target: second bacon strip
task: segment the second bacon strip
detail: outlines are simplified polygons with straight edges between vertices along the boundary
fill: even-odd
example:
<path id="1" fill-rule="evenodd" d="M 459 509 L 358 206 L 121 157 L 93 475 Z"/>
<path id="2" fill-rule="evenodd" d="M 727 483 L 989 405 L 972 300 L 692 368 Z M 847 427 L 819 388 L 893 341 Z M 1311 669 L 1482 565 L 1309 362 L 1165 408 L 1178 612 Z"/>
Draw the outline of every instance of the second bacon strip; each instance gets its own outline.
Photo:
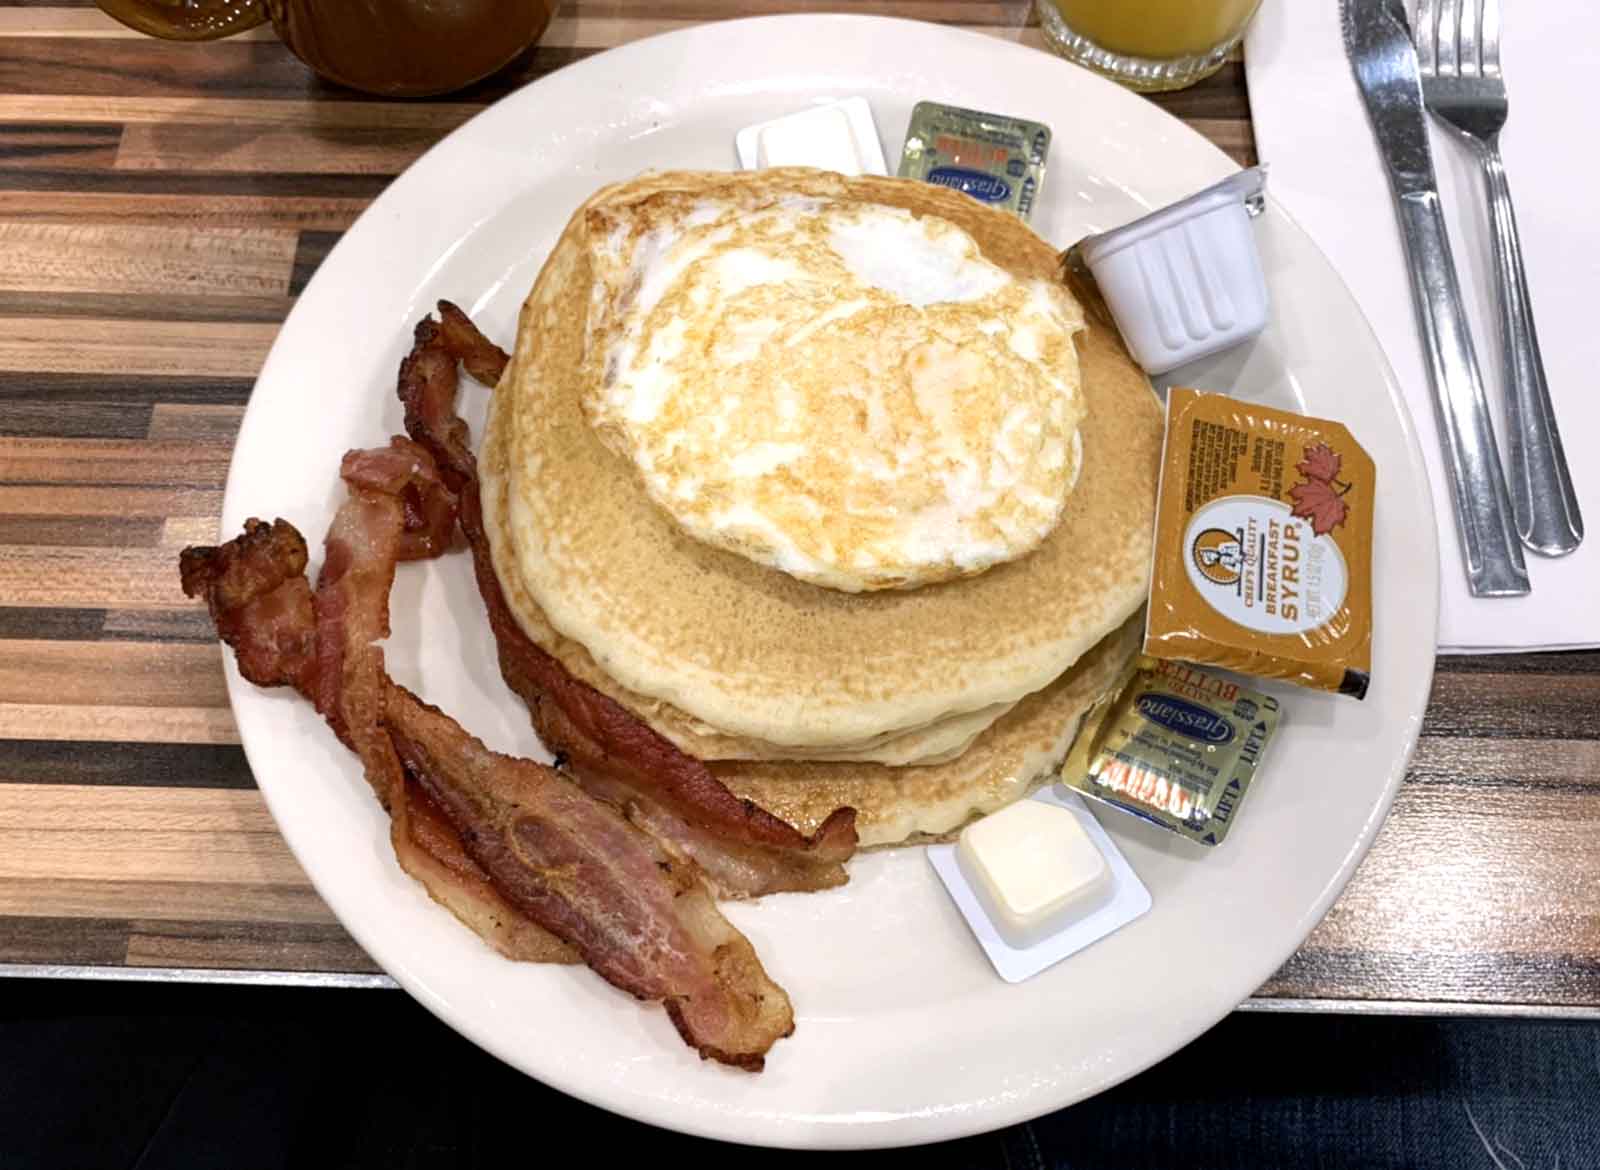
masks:
<path id="1" fill-rule="evenodd" d="M 416 326 L 413 349 L 401 366 L 398 389 L 410 437 L 432 453 L 446 482 L 460 495 L 460 523 L 473 557 L 476 578 L 497 644 L 502 676 L 527 705 L 540 738 L 587 791 L 617 806 L 679 858 L 695 860 L 724 897 L 756 896 L 777 891 L 825 889 L 847 881 L 843 863 L 855 852 L 855 810 L 839 808 L 809 837 L 759 806 L 733 795 L 701 761 L 683 752 L 621 705 L 571 675 L 560 662 L 526 636 L 509 608 L 493 566 L 483 521 L 476 461 L 469 444 L 466 426 L 456 413 L 460 362 L 482 383 L 498 383 L 509 359 L 453 303 L 440 301 L 438 322 L 426 318 Z"/>

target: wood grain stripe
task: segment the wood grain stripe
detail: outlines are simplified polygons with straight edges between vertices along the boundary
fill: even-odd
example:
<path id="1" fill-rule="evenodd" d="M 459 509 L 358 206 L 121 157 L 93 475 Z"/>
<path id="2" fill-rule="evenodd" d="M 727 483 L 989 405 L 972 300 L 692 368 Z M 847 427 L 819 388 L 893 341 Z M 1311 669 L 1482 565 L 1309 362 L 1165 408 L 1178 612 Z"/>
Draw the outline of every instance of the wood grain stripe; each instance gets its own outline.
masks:
<path id="1" fill-rule="evenodd" d="M 33 704 L 47 696 L 53 706 L 153 708 L 227 708 L 220 647 L 214 645 L 162 644 L 103 642 L 82 643 L 34 640 L 5 641 L 0 658 L 0 703 Z"/>
<path id="2" fill-rule="evenodd" d="M 286 48 L 276 42 L 217 42 L 177 45 L 144 37 L 116 42 L 116 70 L 105 68 L 105 45 L 79 38 L 44 36 L 8 39 L 0 56 L 0 93 L 68 95 L 104 98 L 193 98 L 199 90 L 212 99 L 315 98 L 328 106 L 371 101 L 315 78 Z M 538 76 L 592 54 L 594 50 L 540 45 L 504 72 L 455 96 L 457 100 L 476 105 L 490 101 Z"/>
<path id="3" fill-rule="evenodd" d="M 148 438 L 160 440 L 187 440 L 233 442 L 242 422 L 244 411 L 242 406 L 196 405 L 161 403 L 154 407 L 148 430 Z"/>
<path id="4" fill-rule="evenodd" d="M 210 646 L 217 645 L 217 635 L 210 617 L 203 606 L 197 605 L 187 609 L 159 610 L 154 611 L 118 610 L 107 613 L 99 636 L 106 639 L 148 642 L 185 642 Z M 207 529 L 199 539 L 215 540 L 216 524 L 212 519 L 190 521 Z M 168 525 L 177 523 L 169 520 Z"/>
<path id="5" fill-rule="evenodd" d="M 0 639 L 56 640 L 65 641 L 88 641 L 100 638 L 105 618 L 104 610 L 0 606 Z M 0 654 L 5 648 L 0 644 Z"/>
<path id="6" fill-rule="evenodd" d="M 254 375 L 205 375 L 197 377 L 174 373 L 158 374 L 126 372 L 107 369 L 89 372 L 35 371 L 0 371 L 0 412 L 32 405 L 63 406 L 67 404 L 133 406 L 142 407 L 146 430 L 153 422 L 153 408 L 161 404 L 182 408 L 190 405 L 239 407 L 247 401 L 253 388 Z M 160 343 L 142 353 L 130 352 L 130 362 L 147 359 L 158 365 L 161 360 Z M 77 361 L 81 364 L 92 364 L 110 355 L 92 353 Z M 231 360 L 219 354 L 215 364 L 224 364 Z M 10 415 L 0 413 L 0 426 Z M 159 328 L 171 323 L 151 323 Z"/>
<path id="7" fill-rule="evenodd" d="M 176 98 L 36 92 L 0 93 L 0 124 L 89 125 L 104 123 L 120 126 L 173 125 L 228 127 L 244 125 L 308 130 L 332 134 L 342 131 L 392 129 L 430 131 L 438 138 L 485 108 L 481 103 L 438 102 L 386 102 L 354 99 L 340 102 L 184 96 Z"/>
<path id="8" fill-rule="evenodd" d="M 278 331 L 277 325 L 222 322 L 176 322 L 23 317 L 0 319 L 0 371 L 111 374 L 120 376 L 160 375 L 186 378 L 255 378 Z M 291 250 L 282 288 L 286 293 L 295 255 Z M 0 247 L 4 246 L 0 227 Z"/>
<path id="9" fill-rule="evenodd" d="M 1420 1003 L 1433 1000 L 1494 1004 L 1594 1005 L 1600 983 L 1600 963 L 1555 952 L 1436 955 L 1405 950 L 1326 950 L 1312 942 L 1300 951 L 1257 993 L 1268 997 L 1411 1001 Z"/>
<path id="10" fill-rule="evenodd" d="M 1375 950 L 1461 956 L 1544 952 L 1572 955 L 1590 963 L 1600 961 L 1593 902 L 1581 892 L 1600 888 L 1600 852 L 1594 848 L 1600 812 L 1591 796 L 1534 789 L 1514 795 L 1435 787 L 1407 787 L 1359 874 L 1311 937 L 1310 946 L 1331 951 Z"/>
<path id="11" fill-rule="evenodd" d="M 136 873 L 141 880 L 263 885 L 305 882 L 303 873 L 283 845 L 258 793 L 217 789 L 78 787 L 67 785 L 0 785 L 0 878 L 108 881 Z"/>
<path id="12" fill-rule="evenodd" d="M 1600 794 L 1600 739 L 1490 740 L 1427 735 L 1421 738 L 1407 780 L 1408 786 L 1429 785 L 1479 786 L 1496 785 L 1522 790 L 1537 786 L 1564 786 Z M 1509 793 L 1505 799 L 1515 801 L 1521 797 Z"/>
<path id="13" fill-rule="evenodd" d="M 334 922 L 331 912 L 303 876 L 284 882 L 219 882 L 151 880 L 143 876 L 141 867 L 115 877 L 98 879 L 19 876 L 0 881 L 0 916 L 81 918 L 132 917 L 155 920 L 196 920 L 213 919 L 270 923 Z"/>
<path id="14" fill-rule="evenodd" d="M 182 642 L 209 646 L 216 644 L 216 634 L 208 614 L 200 608 L 146 611 L 128 610 L 107 611 L 95 608 L 32 607 L 0 605 L 0 640 L 68 641 L 85 642 L 99 639 L 148 642 Z M 214 526 L 208 521 L 192 521 L 197 525 Z"/>
<path id="15" fill-rule="evenodd" d="M 220 489 L 226 478 L 232 444 L 183 441 L 134 441 L 0 438 L 0 498 L 19 487 L 46 485 L 98 486 L 111 485 L 153 485 L 167 490 Z M 60 496 L 62 510 L 69 510 L 68 494 Z"/>
<path id="16" fill-rule="evenodd" d="M 142 295 L 82 293 L 51 293 L 0 291 L 0 316 L 20 318 L 32 317 L 148 320 L 151 312 L 150 299 Z M 293 300 L 287 296 L 279 297 L 173 295 L 160 298 L 160 311 L 165 322 L 191 321 L 250 322 L 279 325 L 293 306 Z"/>
<path id="17" fill-rule="evenodd" d="M 270 172 L 397 175 L 439 139 L 434 129 L 388 126 L 327 128 L 244 123 L 196 125 L 173 123 L 132 123 L 125 127 L 115 158 L 116 168 L 142 170 L 202 170 L 210 172 Z"/>
<path id="18" fill-rule="evenodd" d="M 0 516 L 62 519 L 93 517 L 118 518 L 142 517 L 159 521 L 176 516 L 206 517 L 220 515 L 222 494 L 219 490 L 164 485 L 101 487 L 31 487 L 0 482 Z M 0 479 L 22 477 L 14 475 L 15 465 L 0 465 Z"/>
<path id="19" fill-rule="evenodd" d="M 1436 675 L 1431 704 L 1424 721 L 1424 733 L 1481 736 L 1486 738 L 1521 737 L 1600 739 L 1600 674 L 1552 675 L 1475 672 L 1446 672 Z"/>
<path id="20" fill-rule="evenodd" d="M 218 524 L 214 518 L 173 518 L 164 523 L 160 533 L 158 546 L 167 551 L 174 560 L 182 549 L 195 545 L 216 543 Z"/>
<path id="21" fill-rule="evenodd" d="M 255 783 L 242 749 L 236 746 L 109 741 L 42 741 L 31 739 L 0 739 L 0 784 L 232 789 L 254 789 Z"/>
<path id="22" fill-rule="evenodd" d="M 76 742 L 143 742 L 173 744 L 237 744 L 240 738 L 229 707 L 138 707 L 134 706 L 0 702 L 0 736 L 21 740 L 58 740 Z"/>
<path id="23" fill-rule="evenodd" d="M 119 126 L 109 125 L 19 124 L 0 121 L 0 159 L 10 165 L 47 166 L 73 172 L 105 168 L 114 164 L 121 135 Z"/>
<path id="24" fill-rule="evenodd" d="M 0 288 L 12 291 L 285 295 L 293 263 L 296 238 L 293 232 L 257 229 L 136 227 L 117 225 L 0 222 Z"/>
<path id="25" fill-rule="evenodd" d="M 135 404 L 70 402 L 57 404 L 41 401 L 13 401 L 5 404 L 0 414 L 0 434 L 15 437 L 103 438 L 108 439 L 137 438 L 147 433 L 151 414 L 150 407 Z"/>
<path id="26" fill-rule="evenodd" d="M 199 200 L 187 194 L 122 194 L 99 191 L 0 191 L 0 220 L 69 224 L 87 221 L 120 224 L 169 224 L 178 218 L 197 227 L 234 227 L 324 231 L 341 231 L 348 228 L 371 201 L 368 197 L 327 197 L 311 195 L 257 196 L 219 195 Z M 280 319 L 287 307 L 275 302 L 279 307 L 273 319 Z M 98 183 L 100 176 L 85 176 L 85 183 Z M 109 166 L 115 159 L 114 150 L 104 161 Z"/>
<path id="27" fill-rule="evenodd" d="M 43 917 L 0 917 L 0 962 L 17 963 L 78 963 L 99 965 L 122 964 L 127 955 L 130 924 L 123 920 Z"/>
<path id="28" fill-rule="evenodd" d="M 1450 674 L 1600 674 L 1600 650 L 1590 650 L 1468 656 L 1443 656 L 1436 661 L 1436 672 Z"/>
<path id="29" fill-rule="evenodd" d="M 259 924 L 206 921 L 196 922 L 141 922 L 130 924 L 126 947 L 126 962 L 133 966 L 170 966 L 217 969 L 256 969 L 290 971 L 343 971 L 374 972 L 380 969 L 340 927 L 330 924 L 296 924 L 265 929 Z"/>
<path id="30" fill-rule="evenodd" d="M 194 604 L 180 592 L 175 553 L 167 549 L 93 548 L 16 545 L 0 545 L 0 596 L 15 605 L 36 605 L 141 608 L 184 607 Z"/>
<path id="31" fill-rule="evenodd" d="M 155 547 L 160 541 L 167 521 L 144 517 L 48 515 L 8 516 L 0 512 L 0 545 L 31 545 L 97 547 Z M 8 428 L 16 413 L 14 408 L 6 407 L 4 413 Z"/>
<path id="32" fill-rule="evenodd" d="M 31 195 L 47 192 L 73 193 L 92 186 L 94 194 L 113 196 L 158 196 L 189 195 L 206 199 L 230 197 L 279 198 L 372 199 L 389 184 L 387 176 L 319 174 L 142 172 L 95 167 L 81 168 L 7 165 L 7 160 L 0 155 L 0 188 Z M 204 207 L 197 202 L 192 211 L 203 215 Z"/>

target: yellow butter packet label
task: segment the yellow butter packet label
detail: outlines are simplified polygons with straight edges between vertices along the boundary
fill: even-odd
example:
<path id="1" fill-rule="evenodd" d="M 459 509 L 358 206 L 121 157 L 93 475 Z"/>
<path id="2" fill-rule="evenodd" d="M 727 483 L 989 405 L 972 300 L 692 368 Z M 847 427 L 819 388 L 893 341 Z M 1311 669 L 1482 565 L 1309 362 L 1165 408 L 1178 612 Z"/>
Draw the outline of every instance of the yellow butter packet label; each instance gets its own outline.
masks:
<path id="1" fill-rule="evenodd" d="M 1089 718 L 1059 774 L 1065 786 L 1211 847 L 1224 840 L 1257 774 L 1262 757 L 1279 724 L 1280 714 L 1277 699 L 1184 663 L 1151 659 L 1141 656 L 1112 700 Z"/>
<path id="2" fill-rule="evenodd" d="M 1215 666 L 1362 698 L 1370 682 L 1372 622 L 1371 563 L 1376 480 L 1374 463 L 1343 425 L 1190 389 L 1169 390 L 1166 443 L 1162 463 L 1152 581 L 1144 650 L 1153 656 Z"/>

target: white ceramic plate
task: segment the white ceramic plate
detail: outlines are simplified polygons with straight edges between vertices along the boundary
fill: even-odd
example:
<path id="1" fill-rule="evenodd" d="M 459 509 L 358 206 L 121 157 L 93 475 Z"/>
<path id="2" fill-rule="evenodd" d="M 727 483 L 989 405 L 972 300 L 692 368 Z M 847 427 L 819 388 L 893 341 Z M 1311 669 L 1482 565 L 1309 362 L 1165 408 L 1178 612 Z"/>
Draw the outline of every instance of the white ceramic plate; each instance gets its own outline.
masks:
<path id="1" fill-rule="evenodd" d="M 1023 986 L 998 980 L 917 849 L 855 859 L 847 888 L 727 908 L 795 1002 L 798 1026 L 756 1077 L 698 1061 L 657 1008 L 637 1005 L 582 968 L 540 968 L 503 961 L 434 904 L 394 863 L 382 816 L 351 757 L 303 701 L 244 685 L 230 667 L 230 692 L 250 763 L 285 838 L 345 927 L 414 997 L 475 1042 L 546 1083 L 591 1102 L 666 1127 L 744 1142 L 821 1148 L 940 1141 L 1021 1121 L 1093 1094 L 1163 1058 L 1218 1020 L 1273 973 L 1329 908 L 1381 824 L 1414 743 L 1433 668 L 1437 573 L 1433 518 L 1415 438 L 1372 334 L 1327 261 L 1278 210 L 1257 221 L 1276 315 L 1259 342 L 1189 374 L 1194 383 L 1346 421 L 1380 466 L 1374 681 L 1366 702 L 1284 690 L 1284 731 L 1231 839 L 1211 853 L 1109 810 L 1101 816 L 1155 896 L 1151 914 Z M 599 185 L 651 168 L 731 168 L 736 129 L 817 101 L 865 94 L 893 160 L 914 102 L 926 97 L 1046 121 L 1055 136 L 1035 228 L 1061 245 L 1226 176 L 1234 167 L 1217 149 L 1148 102 L 1040 52 L 935 25 L 855 17 L 777 17 L 705 26 L 633 44 L 566 68 L 507 98 L 448 137 L 395 182 L 332 252 L 288 319 L 259 379 L 239 440 L 223 510 L 229 535 L 250 515 L 286 516 L 318 542 L 342 493 L 335 470 L 345 448 L 377 444 L 402 426 L 392 387 L 413 324 L 440 295 L 459 301 L 493 336 L 508 342 L 520 301 L 570 212 Z M 504 689 L 465 556 L 401 568 L 388 656 L 393 673 L 500 750 L 541 755 L 521 704 Z M 470 421 L 481 422 L 482 394 L 469 386 Z"/>

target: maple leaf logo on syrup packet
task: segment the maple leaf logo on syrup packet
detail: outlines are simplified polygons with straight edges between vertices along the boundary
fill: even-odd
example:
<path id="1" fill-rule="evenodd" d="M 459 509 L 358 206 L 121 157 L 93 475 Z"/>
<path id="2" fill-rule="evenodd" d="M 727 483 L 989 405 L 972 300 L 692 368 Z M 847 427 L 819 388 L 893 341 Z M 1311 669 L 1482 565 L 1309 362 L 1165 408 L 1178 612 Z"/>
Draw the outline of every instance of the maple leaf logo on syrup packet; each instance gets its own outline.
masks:
<path id="1" fill-rule="evenodd" d="M 1336 481 L 1342 468 L 1342 457 L 1331 449 L 1325 442 L 1303 448 L 1303 461 L 1296 464 L 1296 470 L 1308 480 L 1320 480 L 1331 484 Z"/>
<path id="2" fill-rule="evenodd" d="M 1343 497 L 1350 491 L 1353 485 L 1341 482 L 1338 477 L 1342 469 L 1342 457 L 1324 442 L 1303 447 L 1303 460 L 1295 465 L 1304 480 L 1290 488 L 1288 494 L 1294 502 L 1291 515 L 1310 521 L 1314 533 L 1319 536 L 1329 534 L 1335 526 L 1344 524 L 1350 511 Z"/>

